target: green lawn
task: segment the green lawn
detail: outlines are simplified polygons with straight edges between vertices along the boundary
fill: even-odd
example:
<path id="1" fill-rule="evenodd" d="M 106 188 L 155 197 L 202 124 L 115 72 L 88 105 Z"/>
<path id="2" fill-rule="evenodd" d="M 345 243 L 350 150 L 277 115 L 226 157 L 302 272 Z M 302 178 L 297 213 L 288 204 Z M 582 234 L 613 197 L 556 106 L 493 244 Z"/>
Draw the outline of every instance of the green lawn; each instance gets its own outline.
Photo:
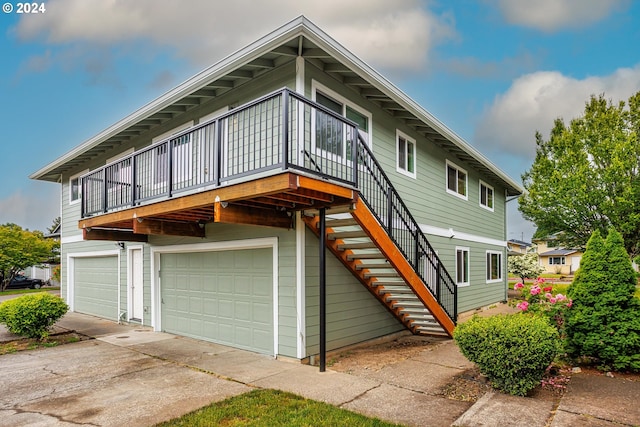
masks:
<path id="1" fill-rule="evenodd" d="M 7 295 L 13 295 L 22 294 L 35 293 L 54 290 L 59 290 L 60 288 L 59 286 L 51 287 L 47 286 L 40 289 L 14 289 L 6 290 L 2 292 L 0 292 L 0 296 Z"/>
<path id="2" fill-rule="evenodd" d="M 273 390 L 258 389 L 253 391 L 207 406 L 179 418 L 157 425 L 162 427 L 177 426 L 232 426 L 236 427 L 245 426 L 283 427 L 296 426 L 307 426 L 311 427 L 324 426 L 355 426 L 370 427 L 400 426 L 376 419 L 370 418 L 324 403 L 311 400 L 289 393 Z"/>

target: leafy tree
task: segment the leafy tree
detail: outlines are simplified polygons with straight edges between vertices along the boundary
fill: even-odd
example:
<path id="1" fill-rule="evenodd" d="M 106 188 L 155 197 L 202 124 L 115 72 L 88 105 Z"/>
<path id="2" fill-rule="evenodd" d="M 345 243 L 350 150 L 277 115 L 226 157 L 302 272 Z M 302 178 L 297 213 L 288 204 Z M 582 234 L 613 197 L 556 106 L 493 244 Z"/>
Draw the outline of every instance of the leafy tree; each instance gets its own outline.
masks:
<path id="1" fill-rule="evenodd" d="M 13 279 L 18 272 L 28 267 L 42 263 L 49 260 L 55 256 L 55 248 L 59 246 L 58 242 L 50 239 L 45 239 L 42 232 L 24 230 L 19 226 L 15 224 L 0 225 L 0 290 L 4 290 L 9 282 Z"/>
<path id="2" fill-rule="evenodd" d="M 586 105 L 584 115 L 571 121 L 568 127 L 560 117 L 555 121 L 549 140 L 545 141 L 540 134 L 536 133 L 537 153 L 532 168 L 522 175 L 526 193 L 519 200 L 519 208 L 525 218 L 535 223 L 538 229 L 536 236 L 540 237 L 557 234 L 558 243 L 567 247 L 582 248 L 593 232 L 599 230 L 603 236 L 611 226 L 622 233 L 628 253 L 635 258 L 640 252 L 640 91 L 628 99 L 628 103 L 622 101 L 616 105 L 606 101 L 603 95 L 593 96 Z"/>
<path id="3" fill-rule="evenodd" d="M 602 369 L 629 370 L 640 371 L 640 300 L 634 297 L 634 293 L 637 281 L 621 235 L 612 229 L 604 242 L 599 231 L 595 231 L 587 244 L 587 248 L 581 260 L 581 266 L 568 292 L 573 301 L 573 307 L 566 312 L 567 349 L 570 355 L 577 357 L 583 356 L 596 359 Z"/>
<path id="4" fill-rule="evenodd" d="M 530 254 L 508 256 L 508 271 L 515 276 L 520 277 L 524 284 L 525 278 L 535 278 L 544 271 L 544 267 L 541 266 L 538 261 L 538 255 L 534 253 L 528 253 Z"/>

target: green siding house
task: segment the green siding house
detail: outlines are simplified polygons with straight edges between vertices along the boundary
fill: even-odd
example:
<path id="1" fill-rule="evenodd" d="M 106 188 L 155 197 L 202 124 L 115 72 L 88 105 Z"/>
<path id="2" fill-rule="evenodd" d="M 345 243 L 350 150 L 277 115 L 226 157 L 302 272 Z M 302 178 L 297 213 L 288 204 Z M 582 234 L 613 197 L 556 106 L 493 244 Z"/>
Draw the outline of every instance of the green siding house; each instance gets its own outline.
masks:
<path id="1" fill-rule="evenodd" d="M 275 356 L 305 360 L 318 354 L 324 341 L 327 351 L 406 330 L 416 334 L 452 334 L 458 314 L 506 299 L 506 199 L 523 193 L 520 186 L 418 104 L 304 17 L 299 17 L 206 69 L 30 175 L 34 179 L 61 183 L 62 215 L 61 231 L 62 255 L 61 294 L 74 311 L 237 347 Z"/>

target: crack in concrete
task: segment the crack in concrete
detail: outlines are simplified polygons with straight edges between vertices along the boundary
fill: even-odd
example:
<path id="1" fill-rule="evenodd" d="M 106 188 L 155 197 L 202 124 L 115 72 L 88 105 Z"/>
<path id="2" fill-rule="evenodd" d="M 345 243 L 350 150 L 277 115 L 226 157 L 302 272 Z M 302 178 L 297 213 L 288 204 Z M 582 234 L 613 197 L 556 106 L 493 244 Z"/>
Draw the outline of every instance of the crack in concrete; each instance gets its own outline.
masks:
<path id="1" fill-rule="evenodd" d="M 57 421 L 79 426 L 92 426 L 99 427 L 99 424 L 89 423 L 81 423 L 66 419 L 63 417 L 52 414 L 34 411 L 29 411 L 21 409 L 16 407 L 13 407 L 9 409 L 12 410 L 17 414 L 35 414 L 56 419 Z"/>
<path id="2" fill-rule="evenodd" d="M 368 389 L 357 395 L 351 399 L 342 403 L 340 405 L 336 405 L 340 408 L 342 408 L 346 405 L 355 401 L 369 392 L 376 389 L 381 387 L 384 383 L 380 383 Z"/>
<path id="3" fill-rule="evenodd" d="M 558 412 L 563 412 L 574 415 L 582 416 L 596 420 L 603 421 L 621 426 L 628 427 L 636 427 L 636 424 L 629 424 L 625 422 L 610 419 L 601 417 L 586 413 L 578 412 L 571 411 L 563 409 L 559 409 L 556 411 L 552 411 L 553 415 L 550 421 L 545 426 L 550 426 L 552 420 Z"/>

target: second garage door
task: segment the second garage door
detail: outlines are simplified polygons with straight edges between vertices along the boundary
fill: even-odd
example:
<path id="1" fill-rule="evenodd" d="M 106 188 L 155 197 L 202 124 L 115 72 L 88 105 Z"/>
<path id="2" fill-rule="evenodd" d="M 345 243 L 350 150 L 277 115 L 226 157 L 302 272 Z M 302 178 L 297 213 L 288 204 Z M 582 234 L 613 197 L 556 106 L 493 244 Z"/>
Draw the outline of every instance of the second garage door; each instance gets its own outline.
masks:
<path id="1" fill-rule="evenodd" d="M 274 354 L 273 295 L 273 267 L 272 248 L 188 253 L 162 253 L 160 260 L 161 313 L 162 329 L 168 332 L 212 341 L 223 344 L 267 354 Z"/>

